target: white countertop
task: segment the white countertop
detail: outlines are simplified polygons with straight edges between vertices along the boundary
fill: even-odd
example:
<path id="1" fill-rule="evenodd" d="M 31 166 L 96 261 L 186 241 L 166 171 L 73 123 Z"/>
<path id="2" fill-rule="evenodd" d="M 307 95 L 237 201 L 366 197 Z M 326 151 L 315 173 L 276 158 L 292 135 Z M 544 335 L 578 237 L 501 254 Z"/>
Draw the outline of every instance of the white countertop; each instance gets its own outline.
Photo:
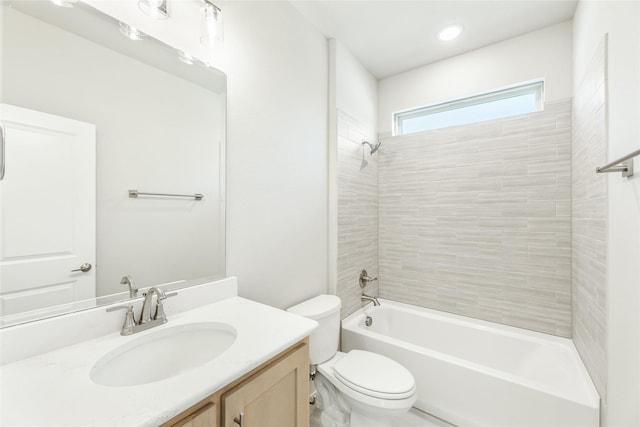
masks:
<path id="1" fill-rule="evenodd" d="M 0 425 L 8 426 L 158 426 L 307 336 L 318 326 L 315 321 L 297 316 L 275 308 L 238 297 L 232 297 L 211 304 L 170 316 L 167 324 L 129 336 L 122 336 L 116 332 L 2 366 L 0 370 Z M 168 327 L 203 321 L 231 324 L 237 330 L 237 338 L 230 348 L 207 364 L 167 379 L 143 385 L 127 387 L 111 387 L 94 384 L 88 375 L 94 363 L 111 350 L 145 335 Z"/>

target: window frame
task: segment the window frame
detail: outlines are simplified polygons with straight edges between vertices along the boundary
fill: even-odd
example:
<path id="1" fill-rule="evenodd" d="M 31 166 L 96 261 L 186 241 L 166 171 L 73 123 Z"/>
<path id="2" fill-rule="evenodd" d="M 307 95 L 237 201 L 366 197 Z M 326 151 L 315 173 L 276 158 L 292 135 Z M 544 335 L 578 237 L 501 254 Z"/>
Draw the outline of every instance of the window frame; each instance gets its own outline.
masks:
<path id="1" fill-rule="evenodd" d="M 396 112 L 393 114 L 394 136 L 407 135 L 402 130 L 402 121 L 416 118 L 476 105 L 483 104 L 532 93 L 536 95 L 534 112 L 538 112 L 543 110 L 544 100 L 544 79 L 541 79 L 522 83 L 512 86 L 483 93 L 451 100 L 443 102 Z M 425 129 L 424 131 L 446 128 L 445 127 L 433 129 Z M 521 114 L 515 114 L 503 117 L 512 117 Z M 461 125 L 477 122 L 467 122 L 458 124 Z M 445 126 L 447 127 L 456 126 L 456 125 Z M 411 132 L 416 133 L 421 131 Z"/>

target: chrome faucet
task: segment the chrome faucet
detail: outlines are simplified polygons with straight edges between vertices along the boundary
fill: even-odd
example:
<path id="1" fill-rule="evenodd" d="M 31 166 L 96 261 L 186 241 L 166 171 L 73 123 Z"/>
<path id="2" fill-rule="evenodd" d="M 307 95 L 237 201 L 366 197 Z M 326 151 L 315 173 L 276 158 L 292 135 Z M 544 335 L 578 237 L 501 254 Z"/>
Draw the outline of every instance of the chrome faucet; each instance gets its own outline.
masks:
<path id="1" fill-rule="evenodd" d="M 163 300 L 167 298 L 167 296 L 162 288 L 151 287 L 144 295 L 144 300 L 139 321 L 138 322 L 139 325 L 160 321 L 160 323 L 166 323 L 167 321 L 163 306 Z M 156 309 L 153 316 L 151 314 L 151 307 L 154 293 L 157 295 L 156 302 Z"/>
<path id="2" fill-rule="evenodd" d="M 129 289 L 129 296 L 130 298 L 134 298 L 137 296 L 138 290 L 135 286 L 132 278 L 130 275 L 126 275 L 121 278 L 121 280 L 120 284 L 127 285 L 128 285 Z"/>
<path id="3" fill-rule="evenodd" d="M 129 335 L 149 329 L 162 324 L 167 323 L 168 320 L 164 311 L 163 302 L 166 298 L 177 295 L 176 292 L 166 294 L 161 288 L 152 287 L 144 294 L 144 299 L 139 321 L 136 322 L 132 304 L 107 308 L 107 312 L 123 309 L 127 310 L 121 331 L 121 335 Z M 153 316 L 151 313 L 151 306 L 153 303 L 153 295 L 156 294 L 156 306 Z"/>
<path id="4" fill-rule="evenodd" d="M 373 302 L 374 306 L 379 306 L 381 305 L 377 297 L 373 296 L 370 296 L 363 293 L 361 296 L 361 301 L 369 301 Z"/>

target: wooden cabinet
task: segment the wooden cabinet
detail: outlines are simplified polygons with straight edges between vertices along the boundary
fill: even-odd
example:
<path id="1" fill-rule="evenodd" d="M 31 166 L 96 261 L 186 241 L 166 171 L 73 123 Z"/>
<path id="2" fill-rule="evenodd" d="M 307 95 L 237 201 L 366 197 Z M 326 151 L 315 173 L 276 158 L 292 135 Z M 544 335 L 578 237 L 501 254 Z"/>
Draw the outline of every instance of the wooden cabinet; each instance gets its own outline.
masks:
<path id="1" fill-rule="evenodd" d="M 240 427 L 309 427 L 309 368 L 308 339 L 301 341 L 205 399 L 167 422 L 162 427 Z"/>
<path id="2" fill-rule="evenodd" d="M 188 415 L 173 426 L 177 427 L 217 427 L 216 404 L 213 402 L 209 402 L 204 406 L 200 409 L 191 414 Z"/>
<path id="3" fill-rule="evenodd" d="M 303 346 L 292 351 L 284 358 L 276 362 L 247 381 L 240 384 L 222 395 L 221 400 L 223 409 L 222 426 L 227 427 L 238 427 L 242 417 L 242 427 L 294 427 L 308 425 L 309 419 L 308 387 L 309 381 L 309 360 L 307 347 Z"/>

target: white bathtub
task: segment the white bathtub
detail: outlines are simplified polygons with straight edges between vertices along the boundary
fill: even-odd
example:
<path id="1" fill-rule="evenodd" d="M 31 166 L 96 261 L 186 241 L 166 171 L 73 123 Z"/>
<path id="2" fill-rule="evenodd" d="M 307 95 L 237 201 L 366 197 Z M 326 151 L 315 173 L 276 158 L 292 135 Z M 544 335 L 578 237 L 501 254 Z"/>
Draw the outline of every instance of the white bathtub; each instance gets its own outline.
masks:
<path id="1" fill-rule="evenodd" d="M 599 398 L 571 340 L 558 337 L 381 299 L 382 306 L 378 307 L 367 306 L 342 321 L 342 350 L 363 349 L 386 355 L 407 367 L 417 379 L 418 397 L 415 407 L 456 425 L 469 426 L 599 426 Z M 367 315 L 373 319 L 372 325 L 367 327 L 364 320 Z"/>

